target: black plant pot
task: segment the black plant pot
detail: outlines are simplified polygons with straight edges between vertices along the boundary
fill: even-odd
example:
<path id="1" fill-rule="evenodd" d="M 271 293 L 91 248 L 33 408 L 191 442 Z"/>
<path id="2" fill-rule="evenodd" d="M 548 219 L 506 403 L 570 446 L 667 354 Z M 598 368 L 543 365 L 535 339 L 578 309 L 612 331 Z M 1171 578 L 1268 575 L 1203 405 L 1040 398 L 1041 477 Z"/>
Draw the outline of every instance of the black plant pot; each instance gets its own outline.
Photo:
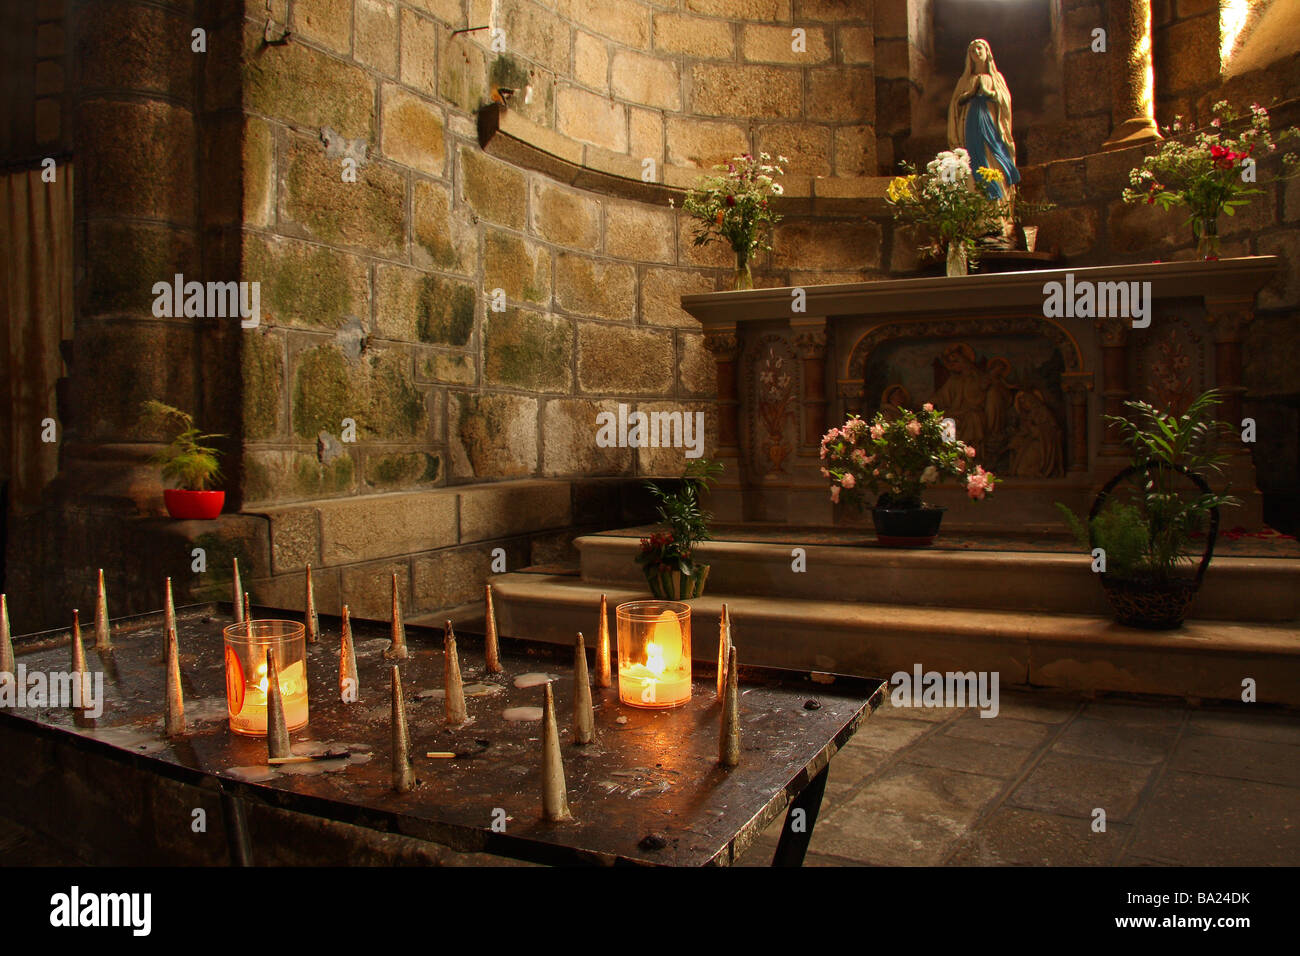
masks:
<path id="1" fill-rule="evenodd" d="M 1112 573 L 1101 572 L 1099 576 L 1106 596 L 1119 623 L 1126 626 L 1150 630 L 1171 630 L 1180 627 L 1196 594 L 1213 555 L 1220 519 L 1220 510 L 1216 507 L 1211 510 L 1204 551 L 1194 576 L 1158 581 L 1148 576 L 1118 577 Z M 1126 468 L 1111 479 L 1098 494 L 1089 512 L 1088 525 L 1091 547 L 1097 547 L 1092 535 L 1092 522 L 1099 513 L 1107 497 L 1122 480 L 1147 469 L 1134 465 Z M 1203 477 L 1181 466 L 1173 466 L 1174 470 L 1183 475 L 1204 494 L 1211 490 Z"/>
<path id="2" fill-rule="evenodd" d="M 910 548 L 930 546 L 937 535 L 946 507 L 927 506 L 919 508 L 872 508 L 872 515 L 878 542 L 884 547 Z"/>

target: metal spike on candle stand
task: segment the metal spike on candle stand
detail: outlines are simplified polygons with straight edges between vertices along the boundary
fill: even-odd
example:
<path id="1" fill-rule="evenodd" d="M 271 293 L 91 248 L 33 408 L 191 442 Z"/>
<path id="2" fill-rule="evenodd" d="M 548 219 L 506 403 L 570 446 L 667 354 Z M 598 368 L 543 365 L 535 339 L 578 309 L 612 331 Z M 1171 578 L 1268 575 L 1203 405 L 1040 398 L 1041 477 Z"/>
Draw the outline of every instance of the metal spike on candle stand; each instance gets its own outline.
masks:
<path id="1" fill-rule="evenodd" d="M 243 622 L 246 626 L 246 634 L 251 640 L 252 632 L 251 624 L 253 620 L 251 610 L 251 601 L 249 592 L 244 592 L 243 597 Z"/>
<path id="2" fill-rule="evenodd" d="M 731 629 L 728 605 L 724 602 L 722 606 L 719 629 L 719 637 L 717 667 L 717 696 L 720 701 L 725 693 L 728 652 L 731 645 Z"/>
<path id="3" fill-rule="evenodd" d="M 341 646 L 339 676 L 339 685 L 340 697 L 343 703 L 353 703 L 359 698 L 359 679 L 350 620 L 349 606 L 345 604 L 342 608 L 341 629 Z"/>
<path id="4" fill-rule="evenodd" d="M 578 632 L 575 643 L 575 653 L 574 676 L 575 681 L 574 716 L 574 742 L 581 745 L 589 744 L 593 738 L 593 707 L 586 653 L 585 641 L 582 633 Z"/>
<path id="5" fill-rule="evenodd" d="M 233 560 L 233 573 L 232 582 L 234 623 L 243 623 L 245 619 L 244 613 L 242 585 L 237 556 Z"/>
<path id="6" fill-rule="evenodd" d="M 77 706 L 74 698 L 74 718 L 79 724 L 85 716 L 85 692 L 87 688 L 87 676 L 85 652 L 82 637 L 78 609 L 73 610 L 73 622 L 70 634 L 71 658 L 71 670 L 80 686 L 81 690 L 82 706 Z"/>
<path id="7" fill-rule="evenodd" d="M 733 646 L 728 649 L 726 692 L 722 710 L 719 751 L 719 763 L 727 767 L 737 766 L 740 758 L 739 719 L 739 700 L 736 650 Z"/>
<path id="8" fill-rule="evenodd" d="M 7 607 L 7 596 L 0 592 L 0 673 L 6 673 L 15 674 L 15 658 L 12 644 L 10 624 Z"/>
<path id="9" fill-rule="evenodd" d="M 392 692 L 392 789 L 404 793 L 412 789 L 414 781 L 410 759 L 410 744 L 405 711 L 400 671 L 395 663 L 391 668 Z"/>
<path id="10" fill-rule="evenodd" d="M 408 653 L 398 585 L 397 573 L 392 574 L 392 592 L 391 643 L 389 648 L 384 652 L 384 656 L 389 659 L 404 659 L 408 657 Z"/>
<path id="11" fill-rule="evenodd" d="M 467 720 L 467 714 L 458 657 L 456 640 L 451 620 L 445 622 L 444 644 L 445 664 L 444 670 L 445 678 L 445 720 L 448 725 L 458 726 Z"/>
<path id="12" fill-rule="evenodd" d="M 169 629 L 176 629 L 176 617 L 174 608 L 171 578 L 167 577 L 165 581 L 165 598 L 164 615 L 163 644 L 159 660 L 165 663 L 166 659 L 166 634 Z"/>
<path id="13" fill-rule="evenodd" d="M 98 580 L 94 627 L 95 637 L 95 646 L 98 651 L 105 651 L 111 649 L 110 631 L 103 568 L 98 570 Z"/>
<path id="14" fill-rule="evenodd" d="M 185 732 L 184 707 L 180 673 L 178 639 L 175 627 L 168 629 L 166 636 L 166 653 L 165 676 L 166 680 L 164 730 L 168 737 L 182 736 Z"/>
<path id="15" fill-rule="evenodd" d="M 278 668 L 272 649 L 268 648 L 266 652 L 267 691 L 266 696 L 267 735 L 268 757 L 272 758 L 291 757 L 291 750 Z"/>
<path id="16" fill-rule="evenodd" d="M 558 822 L 572 819 L 567 800 L 567 792 L 554 708 L 553 691 L 549 682 L 544 685 L 543 742 L 542 807 L 544 820 Z"/>
<path id="17" fill-rule="evenodd" d="M 487 671 L 491 673 L 501 673 L 503 669 L 499 657 L 499 642 L 494 605 L 493 592 L 491 584 L 485 584 L 485 659 Z"/>
<path id="18" fill-rule="evenodd" d="M 315 603 L 311 567 L 308 563 L 306 570 L 305 617 L 306 642 L 312 644 L 319 642 L 320 632 L 319 620 Z"/>
<path id="19" fill-rule="evenodd" d="M 607 688 L 612 686 L 610 637 L 608 623 L 607 596 L 602 592 L 600 600 L 598 632 L 596 651 L 596 684 L 602 688 Z"/>

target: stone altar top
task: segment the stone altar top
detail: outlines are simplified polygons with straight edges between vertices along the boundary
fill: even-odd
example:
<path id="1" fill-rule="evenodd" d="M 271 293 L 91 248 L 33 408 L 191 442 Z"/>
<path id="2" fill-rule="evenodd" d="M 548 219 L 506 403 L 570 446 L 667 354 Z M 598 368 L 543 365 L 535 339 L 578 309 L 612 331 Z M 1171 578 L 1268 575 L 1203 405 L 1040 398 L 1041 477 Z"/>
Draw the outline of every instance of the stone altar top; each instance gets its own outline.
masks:
<path id="1" fill-rule="evenodd" d="M 1253 302 L 1256 294 L 1272 278 L 1280 263 L 1278 256 L 1266 255 L 1203 261 L 1150 262 L 1116 265 L 971 275 L 912 278 L 801 287 L 806 292 L 806 309 L 801 313 L 792 312 L 793 288 L 785 287 L 697 294 L 682 297 L 682 308 L 708 328 L 729 325 L 733 322 L 842 315 L 897 315 L 983 309 L 1041 307 L 1045 298 L 1044 287 L 1051 282 L 1148 282 L 1155 299 L 1196 298 L 1224 302 Z"/>

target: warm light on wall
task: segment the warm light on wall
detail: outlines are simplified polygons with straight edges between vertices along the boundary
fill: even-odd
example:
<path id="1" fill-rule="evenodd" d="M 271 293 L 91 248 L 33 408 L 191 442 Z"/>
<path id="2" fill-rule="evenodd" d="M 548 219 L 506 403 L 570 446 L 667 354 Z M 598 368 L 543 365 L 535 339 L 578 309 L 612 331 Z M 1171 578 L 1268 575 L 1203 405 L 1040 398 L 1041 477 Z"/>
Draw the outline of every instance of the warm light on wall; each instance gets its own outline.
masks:
<path id="1" fill-rule="evenodd" d="M 1246 25 L 1251 11 L 1252 0 L 1220 0 L 1220 69 L 1226 67 L 1239 37 Z"/>

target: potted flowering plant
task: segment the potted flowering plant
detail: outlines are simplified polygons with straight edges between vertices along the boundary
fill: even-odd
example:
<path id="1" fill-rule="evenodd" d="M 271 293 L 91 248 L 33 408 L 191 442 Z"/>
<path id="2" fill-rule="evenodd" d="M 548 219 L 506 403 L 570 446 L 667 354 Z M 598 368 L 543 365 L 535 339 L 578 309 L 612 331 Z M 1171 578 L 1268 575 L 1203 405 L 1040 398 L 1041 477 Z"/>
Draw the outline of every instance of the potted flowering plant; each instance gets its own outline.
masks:
<path id="1" fill-rule="evenodd" d="M 224 437 L 218 434 L 202 433 L 195 425 L 191 414 L 153 399 L 142 403 L 142 421 L 174 433 L 170 443 L 153 456 L 151 461 L 160 466 L 163 478 L 177 483 L 180 487 L 164 489 L 164 501 L 169 515 L 175 519 L 216 519 L 224 505 L 225 491 L 209 489 L 220 477 L 218 450 L 202 443 L 210 439 Z"/>
<path id="2" fill-rule="evenodd" d="M 941 152 L 927 164 L 925 173 L 917 173 L 912 165 L 903 164 L 907 174 L 893 178 L 887 188 L 887 200 L 894 209 L 895 219 L 918 223 L 926 227 L 936 238 L 921 250 L 935 256 L 947 254 L 947 275 L 966 275 L 968 264 L 977 261 L 977 238 L 1000 230 L 1011 212 L 1007 200 L 988 198 L 983 189 L 975 189 L 975 178 L 982 184 L 1005 181 L 1001 171 L 990 167 L 981 167 L 973 172 L 966 149 Z"/>
<path id="3" fill-rule="evenodd" d="M 702 596 L 711 566 L 694 561 L 693 548 L 698 542 L 708 540 L 711 536 L 709 525 L 712 515 L 700 507 L 700 496 L 723 469 L 723 464 L 697 458 L 688 464 L 684 475 L 676 489 L 667 489 L 654 482 L 647 482 L 645 487 L 658 500 L 657 515 L 664 529 L 642 540 L 636 562 L 641 566 L 650 590 L 655 597 L 667 600 L 681 600 Z"/>
<path id="4" fill-rule="evenodd" d="M 1129 173 L 1130 186 L 1122 194 L 1125 203 L 1158 204 L 1163 210 L 1178 205 L 1187 207 L 1199 256 L 1205 259 L 1218 259 L 1218 219 L 1220 214 L 1235 215 L 1235 208 L 1249 204 L 1251 196 L 1263 192 L 1257 185 L 1256 163 L 1277 152 L 1278 144 L 1300 136 L 1300 131 L 1293 127 L 1273 136 L 1267 109 L 1252 104 L 1250 118 L 1241 117 L 1222 100 L 1213 106 L 1214 117 L 1204 129 L 1188 123 L 1185 131 L 1181 116 L 1162 130 L 1168 138 Z M 1279 178 L 1289 178 L 1294 172 L 1298 157 L 1293 151 L 1282 155 L 1283 164 L 1292 172 Z"/>
<path id="5" fill-rule="evenodd" d="M 753 289 L 753 282 L 750 264 L 753 254 L 771 247 L 760 233 L 760 227 L 777 223 L 782 218 L 771 209 L 770 200 L 783 194 L 783 187 L 773 177 L 784 174 L 783 167 L 772 163 L 770 154 L 760 153 L 758 159 L 746 153 L 714 168 L 719 174 L 702 177 L 686 194 L 682 207 L 697 221 L 693 245 L 701 246 L 713 241 L 727 241 L 736 255 L 735 290 Z M 786 158 L 778 155 L 777 163 L 787 163 Z"/>
<path id="6" fill-rule="evenodd" d="M 945 508 L 926 505 L 922 499 L 926 488 L 948 477 L 962 480 L 971 499 L 980 500 L 993 491 L 998 478 L 973 462 L 977 449 L 957 440 L 954 421 L 928 403 L 917 414 L 902 408 L 893 418 L 879 411 L 870 423 L 854 414 L 839 428 L 832 428 L 821 440 L 822 475 L 831 480 L 830 499 L 866 508 L 866 493 L 876 495 L 872 515 L 880 544 L 895 547 L 928 546 L 937 535 Z"/>

